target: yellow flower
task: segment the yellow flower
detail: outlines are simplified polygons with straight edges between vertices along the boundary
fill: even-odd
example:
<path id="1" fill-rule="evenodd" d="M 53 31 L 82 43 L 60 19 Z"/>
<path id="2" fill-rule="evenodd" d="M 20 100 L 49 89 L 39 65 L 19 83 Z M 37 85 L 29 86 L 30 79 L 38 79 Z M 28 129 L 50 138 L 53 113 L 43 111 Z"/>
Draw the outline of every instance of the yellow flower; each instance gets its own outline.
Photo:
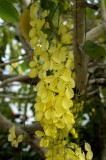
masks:
<path id="1" fill-rule="evenodd" d="M 68 82 L 72 81 L 74 84 L 74 81 L 71 77 L 71 71 L 69 69 L 65 68 L 63 70 L 63 74 L 59 77 L 66 82 Z"/>
<path id="2" fill-rule="evenodd" d="M 19 143 L 23 141 L 23 135 L 18 135 L 20 136 L 16 137 L 15 130 L 15 125 L 13 126 L 9 129 L 8 141 L 11 142 L 11 145 L 17 148 Z"/>
<path id="3" fill-rule="evenodd" d="M 56 118 L 55 117 L 55 112 L 54 108 L 51 107 L 45 111 L 45 117 L 47 120 L 52 119 Z"/>
<path id="4" fill-rule="evenodd" d="M 39 5 L 36 1 L 35 3 L 31 5 L 30 10 L 30 18 L 33 19 L 36 17 L 37 17 L 37 13 L 39 9 Z"/>
<path id="5" fill-rule="evenodd" d="M 32 48 L 35 48 L 37 46 L 38 42 L 38 36 L 34 36 L 30 41 L 30 44 Z"/>
<path id="6" fill-rule="evenodd" d="M 49 145 L 50 138 L 49 140 L 48 136 L 47 138 L 45 137 L 43 137 L 40 142 L 40 146 L 42 147 L 46 147 L 46 149 Z"/>
<path id="7" fill-rule="evenodd" d="M 48 16 L 49 12 L 48 10 L 44 10 L 42 14 L 42 18 L 44 18 Z"/>
<path id="8" fill-rule="evenodd" d="M 86 160 L 85 157 L 85 156 L 84 152 L 82 152 L 80 147 L 78 147 L 75 151 L 76 155 L 78 156 L 80 160 Z"/>
<path id="9" fill-rule="evenodd" d="M 35 27 L 33 27 L 29 32 L 29 37 L 32 38 L 36 36 L 37 34 Z"/>
<path id="10" fill-rule="evenodd" d="M 91 151 L 91 147 L 89 143 L 85 142 L 85 150 L 87 151 L 86 155 L 86 159 L 89 160 L 91 160 L 93 157 L 93 152 Z"/>
<path id="11" fill-rule="evenodd" d="M 41 131 L 36 131 L 35 134 L 39 137 L 43 137 L 44 135 L 45 134 Z"/>
<path id="12" fill-rule="evenodd" d="M 15 130 L 15 125 L 13 126 L 9 129 L 8 141 L 12 142 L 16 137 Z"/>
<path id="13" fill-rule="evenodd" d="M 73 106 L 73 101 L 67 98 L 68 97 L 63 97 L 62 100 L 62 106 L 64 109 L 68 109 Z"/>
<path id="14" fill-rule="evenodd" d="M 32 78 L 33 78 L 37 77 L 38 71 L 38 69 L 36 68 L 32 68 L 29 73 L 29 77 Z"/>

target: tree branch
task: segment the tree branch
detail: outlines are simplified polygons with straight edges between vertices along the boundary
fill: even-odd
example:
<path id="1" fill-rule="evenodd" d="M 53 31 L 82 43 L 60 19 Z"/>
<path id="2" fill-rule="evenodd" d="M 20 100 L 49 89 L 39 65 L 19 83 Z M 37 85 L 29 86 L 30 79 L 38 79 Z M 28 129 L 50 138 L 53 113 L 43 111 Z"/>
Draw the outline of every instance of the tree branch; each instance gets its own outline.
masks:
<path id="1" fill-rule="evenodd" d="M 106 86 L 106 78 L 95 78 L 97 79 L 93 79 L 89 80 L 89 85 L 91 85 L 95 83 L 97 83 L 99 85 Z"/>
<path id="2" fill-rule="evenodd" d="M 0 67 L 4 67 L 3 66 L 11 64 L 17 62 L 24 60 L 32 56 L 30 55 L 32 54 L 22 57 L 24 58 L 19 59 L 15 58 L 17 59 L 13 59 L 8 62 L 0 63 Z"/>
<path id="3" fill-rule="evenodd" d="M 4 98 L 8 98 L 7 97 L 11 99 L 30 99 L 35 97 L 35 95 L 34 94 L 28 95 L 19 95 L 19 94 L 15 96 L 14 96 L 10 94 L 0 94 L 0 97 Z"/>
<path id="4" fill-rule="evenodd" d="M 9 83 L 16 81 L 21 82 L 35 84 L 36 86 L 37 82 L 38 84 L 39 78 L 37 77 L 33 79 L 32 79 L 27 75 L 17 75 L 19 76 L 15 75 L 1 75 L 0 80 L 4 80 L 3 81 L 0 85 L 0 88 L 4 86 Z"/>
<path id="5" fill-rule="evenodd" d="M 106 19 L 106 13 L 105 4 L 104 0 L 100 0 L 101 12 L 102 19 L 105 21 Z"/>
<path id="6" fill-rule="evenodd" d="M 75 0 L 75 7 L 74 11 L 75 9 L 74 18 L 74 41 L 73 39 L 74 43 L 74 55 L 75 63 L 76 79 L 76 86 L 79 91 L 83 93 L 85 90 L 85 88 L 87 80 L 87 63 L 85 55 L 80 48 L 80 46 L 82 46 L 84 42 L 85 38 L 85 10 L 86 4 L 84 0 Z"/>
<path id="7" fill-rule="evenodd" d="M 35 131 L 40 130 L 38 131 L 43 131 L 43 127 L 42 129 L 40 122 L 35 122 L 35 123 L 28 125 L 22 126 L 23 129 L 30 134 L 35 134 Z"/>
<path id="8" fill-rule="evenodd" d="M 102 35 L 106 33 L 106 23 L 104 20 L 102 23 L 92 29 L 86 33 L 86 40 L 93 40 L 91 41 L 95 40 L 94 41 L 96 40 Z"/>

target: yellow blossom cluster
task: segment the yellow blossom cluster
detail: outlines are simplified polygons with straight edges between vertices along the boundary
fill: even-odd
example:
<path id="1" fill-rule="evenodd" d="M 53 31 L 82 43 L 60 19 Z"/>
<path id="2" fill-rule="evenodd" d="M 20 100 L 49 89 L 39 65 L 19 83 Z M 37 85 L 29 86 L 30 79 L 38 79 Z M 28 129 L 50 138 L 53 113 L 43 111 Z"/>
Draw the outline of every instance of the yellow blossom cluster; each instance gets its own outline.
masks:
<path id="1" fill-rule="evenodd" d="M 45 30 L 48 30 L 50 27 L 49 23 L 47 20 L 50 11 L 46 10 L 39 12 L 39 4 L 40 3 L 36 2 L 30 6 L 30 21 L 31 29 L 29 33 L 30 40 L 30 44 L 34 51 L 33 55 L 33 59 L 29 64 L 31 69 L 29 75 L 32 79 L 38 76 L 40 80 L 36 87 L 37 94 L 36 98 L 35 109 L 36 114 L 35 115 L 35 120 L 40 122 L 43 128 L 44 132 L 36 131 L 37 136 L 41 137 L 40 146 L 47 148 L 46 159 L 47 160 L 82 160 L 72 148 L 69 148 L 69 143 L 68 136 L 70 132 L 73 136 L 73 137 L 77 138 L 77 134 L 74 127 L 75 119 L 73 113 L 71 109 L 73 106 L 73 101 L 72 99 L 74 96 L 73 88 L 75 87 L 75 82 L 72 77 L 73 61 L 73 55 L 69 49 L 65 44 L 69 44 L 71 38 L 67 32 L 62 22 L 62 18 L 60 18 L 59 23 L 57 35 L 60 40 L 56 40 L 55 36 L 51 41 L 49 38 Z"/>
<path id="2" fill-rule="evenodd" d="M 9 129 L 8 141 L 12 143 L 11 144 L 12 146 L 17 148 L 19 143 L 23 141 L 23 135 L 18 135 L 20 136 L 16 137 L 15 129 L 15 125 L 13 126 Z"/>

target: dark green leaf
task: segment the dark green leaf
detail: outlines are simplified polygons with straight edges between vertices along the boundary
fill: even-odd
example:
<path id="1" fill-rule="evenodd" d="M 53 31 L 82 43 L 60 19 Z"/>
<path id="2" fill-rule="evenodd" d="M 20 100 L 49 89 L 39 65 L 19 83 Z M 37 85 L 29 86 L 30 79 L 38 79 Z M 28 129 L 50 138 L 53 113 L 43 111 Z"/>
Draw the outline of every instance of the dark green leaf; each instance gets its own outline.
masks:
<path id="1" fill-rule="evenodd" d="M 100 45 L 90 40 L 86 40 L 88 41 L 85 41 L 84 45 L 84 49 L 85 53 L 86 54 L 90 57 L 94 59 L 98 59 L 106 56 L 106 50 Z"/>
<path id="2" fill-rule="evenodd" d="M 7 0 L 8 2 L 13 3 L 18 3 L 19 0 Z"/>
<path id="3" fill-rule="evenodd" d="M 15 7 L 12 5 L 13 4 L 6 0 L 0 0 L 0 18 L 1 18 L 6 21 L 9 22 L 17 22 L 19 19 L 19 14 Z"/>

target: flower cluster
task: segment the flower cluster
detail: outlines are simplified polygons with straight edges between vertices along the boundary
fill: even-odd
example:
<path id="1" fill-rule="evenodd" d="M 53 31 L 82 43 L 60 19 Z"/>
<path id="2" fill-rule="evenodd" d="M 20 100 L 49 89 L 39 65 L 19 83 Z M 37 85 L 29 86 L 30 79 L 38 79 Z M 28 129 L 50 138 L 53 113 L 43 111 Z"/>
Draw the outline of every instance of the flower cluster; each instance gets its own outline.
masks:
<path id="1" fill-rule="evenodd" d="M 46 157 L 47 160 L 74 160 L 73 155 L 78 160 L 80 159 L 78 155 L 72 150 L 74 149 L 69 148 L 69 143 L 68 136 L 70 132 L 75 139 L 78 136 L 76 132 L 74 127 L 75 121 L 74 115 L 71 109 L 73 106 L 73 101 L 72 99 L 74 96 L 73 88 L 75 87 L 75 82 L 72 76 L 72 70 L 74 66 L 73 63 L 73 55 L 67 46 L 71 38 L 68 33 L 62 21 L 62 18 L 59 18 L 59 24 L 57 33 L 57 37 L 55 36 L 50 40 L 48 36 L 46 31 L 49 30 L 50 26 L 48 21 L 49 10 L 44 10 L 43 12 L 39 12 L 39 4 L 40 3 L 36 2 L 30 6 L 30 20 L 31 18 L 30 24 L 32 28 L 29 33 L 31 47 L 34 49 L 33 58 L 29 65 L 31 69 L 29 75 L 32 78 L 38 76 L 40 80 L 36 87 L 37 94 L 35 106 L 35 120 L 40 122 L 43 128 L 44 132 L 36 131 L 37 136 L 41 137 L 40 146 L 47 148 L 47 152 Z"/>
<path id="2" fill-rule="evenodd" d="M 12 143 L 11 144 L 12 146 L 17 148 L 19 143 L 23 141 L 23 135 L 18 135 L 20 136 L 16 137 L 15 128 L 15 126 L 12 126 L 9 130 L 8 141 Z"/>

